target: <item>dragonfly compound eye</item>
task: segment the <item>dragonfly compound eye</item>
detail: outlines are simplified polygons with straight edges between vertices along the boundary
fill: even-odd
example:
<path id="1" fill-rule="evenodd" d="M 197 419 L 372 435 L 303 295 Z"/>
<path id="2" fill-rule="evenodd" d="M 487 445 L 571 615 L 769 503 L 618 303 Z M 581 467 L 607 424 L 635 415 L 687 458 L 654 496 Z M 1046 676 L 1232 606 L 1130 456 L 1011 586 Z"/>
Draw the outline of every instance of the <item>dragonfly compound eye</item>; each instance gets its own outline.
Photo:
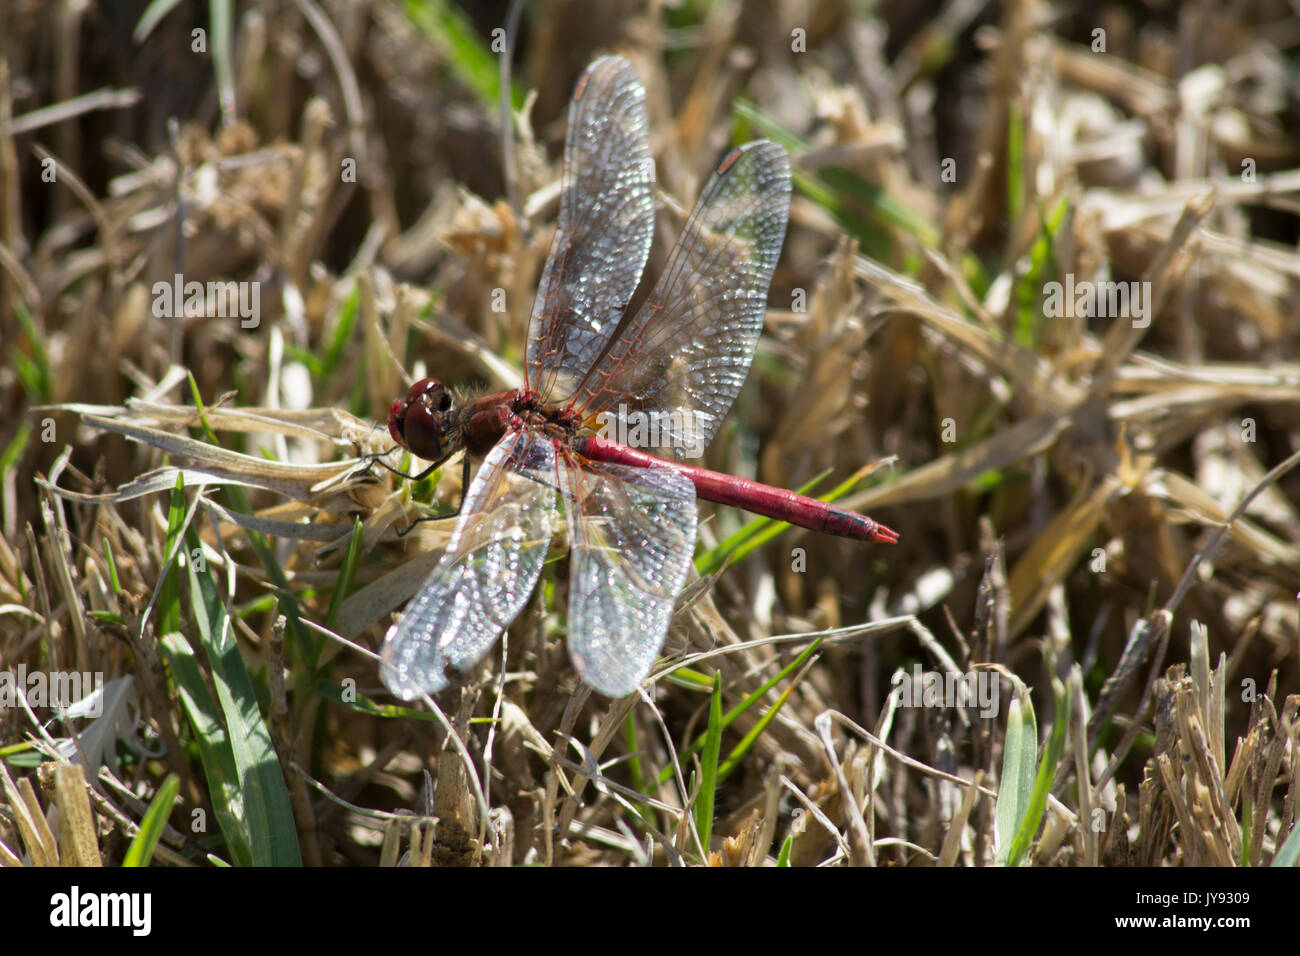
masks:
<path id="1" fill-rule="evenodd" d="M 427 460 L 440 460 L 443 456 L 443 443 L 444 431 L 440 414 L 422 403 L 407 405 L 399 425 L 402 433 L 401 443 L 414 454 Z M 394 420 L 390 418 L 390 431 Z"/>
<path id="2" fill-rule="evenodd" d="M 412 406 L 419 405 L 441 411 L 445 411 L 449 409 L 452 403 L 452 396 L 450 391 L 438 380 L 431 378 L 424 378 L 414 383 L 408 391 L 405 400 L 408 405 Z"/>
<path id="3" fill-rule="evenodd" d="M 425 377 L 408 388 L 405 398 L 394 402 L 390 410 L 389 431 L 394 440 L 417 455 L 430 460 L 442 458 L 446 435 L 443 416 L 452 406 L 452 394 L 440 381 Z"/>

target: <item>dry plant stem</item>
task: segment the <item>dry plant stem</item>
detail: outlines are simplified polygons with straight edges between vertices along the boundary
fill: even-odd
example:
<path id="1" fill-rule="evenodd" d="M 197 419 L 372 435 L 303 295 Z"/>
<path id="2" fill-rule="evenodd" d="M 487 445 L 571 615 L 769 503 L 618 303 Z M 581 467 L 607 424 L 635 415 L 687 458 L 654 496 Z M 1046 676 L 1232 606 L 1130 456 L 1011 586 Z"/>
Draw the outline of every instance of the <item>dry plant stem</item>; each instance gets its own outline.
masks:
<path id="1" fill-rule="evenodd" d="M 839 848 L 840 853 L 846 858 L 852 858 L 853 852 L 849 844 L 843 835 L 825 813 L 791 780 L 782 773 L 780 780 L 783 786 L 802 804 L 805 809 L 833 838 Z"/>
<path id="2" fill-rule="evenodd" d="M 507 674 L 508 632 L 503 632 L 500 642 L 500 667 L 494 685 L 496 692 L 493 696 L 492 716 L 483 750 L 484 802 L 491 807 L 492 769 L 491 763 L 496 732 L 499 723 L 504 699 L 505 683 Z M 485 838 L 489 820 L 480 819 L 480 827 L 479 838 L 481 843 Z"/>
<path id="3" fill-rule="evenodd" d="M 570 808 L 574 791 L 555 760 L 553 751 L 548 757 L 549 761 L 543 805 L 543 833 L 545 861 L 548 867 L 554 864 L 554 838 L 557 832 L 562 835 L 566 833 L 574 813 Z M 570 735 L 583 705 L 590 695 L 590 691 L 585 685 L 571 696 L 560 719 L 558 730 L 561 735 Z M 557 829 L 555 818 L 558 790 L 561 785 L 570 796 L 564 807 L 565 818 Z"/>
<path id="4" fill-rule="evenodd" d="M 33 144 L 33 151 L 41 160 L 55 163 L 59 172 L 60 181 L 65 182 L 85 207 L 95 221 L 104 250 L 105 265 L 108 271 L 110 298 L 107 307 L 110 315 L 117 311 L 121 289 L 120 253 L 115 230 L 103 207 L 91 191 L 76 173 L 38 144 Z"/>
<path id="5" fill-rule="evenodd" d="M 502 168 L 507 199 L 516 222 L 527 224 L 519 198 L 514 153 L 514 129 L 511 90 L 511 70 L 515 48 L 519 19 L 523 9 L 523 0 L 512 0 L 505 19 L 506 24 L 505 31 L 506 49 L 499 59 L 499 106 L 501 129 Z"/>
<path id="6" fill-rule="evenodd" d="M 984 770 L 976 770 L 973 780 L 973 786 L 965 790 L 958 812 L 951 818 L 937 862 L 940 867 L 949 867 L 955 865 L 961 849 L 962 833 L 978 798 L 984 777 Z"/>
<path id="7" fill-rule="evenodd" d="M 437 773 L 434 791 L 434 813 L 440 821 L 434 832 L 434 851 L 439 865 L 478 865 L 483 849 L 481 835 L 485 819 L 490 811 L 472 760 L 465 743 L 470 737 L 470 718 L 479 697 L 479 686 L 473 682 L 461 686 L 455 719 L 448 731 L 452 734 L 451 746 L 445 741 L 437 760 Z M 467 773 L 473 782 L 474 800 L 464 782 Z"/>
<path id="8" fill-rule="evenodd" d="M 408 812 L 395 812 L 381 811 L 357 805 L 341 799 L 325 785 L 311 776 L 304 768 L 295 761 L 292 765 L 294 769 L 310 787 L 316 790 L 327 800 L 355 815 L 359 821 L 365 823 L 375 830 L 382 830 L 383 826 L 393 822 L 404 824 L 417 824 L 422 823 L 437 824 L 436 816 L 415 814 Z"/>
<path id="9" fill-rule="evenodd" d="M 1067 691 L 1072 696 L 1070 736 L 1073 752 L 1078 799 L 1078 817 L 1081 822 L 1080 833 L 1083 844 L 1085 866 L 1097 866 L 1100 850 L 1097 835 L 1093 828 L 1093 814 L 1098 794 L 1092 783 L 1088 755 L 1085 714 L 1087 709 L 1087 702 L 1083 690 L 1080 672 L 1076 664 L 1071 670 Z"/>
<path id="10" fill-rule="evenodd" d="M 22 236 L 20 179 L 12 125 L 13 91 L 8 59 L 0 56 L 0 265 L 5 266 L 0 272 L 0 333 L 7 341 L 17 327 L 14 306 L 15 284 L 26 292 L 25 298 L 30 307 L 37 306 L 36 286 L 21 264 L 17 254 Z"/>
<path id="11" fill-rule="evenodd" d="M 41 811 L 30 781 L 26 778 L 21 778 L 15 783 L 9 775 L 7 766 L 0 760 L 0 789 L 4 794 L 22 841 L 36 866 L 57 866 L 59 862 L 57 843 Z"/>
<path id="12" fill-rule="evenodd" d="M 292 0 L 319 38 L 337 75 L 348 122 L 348 148 L 360 164 L 368 158 L 365 140 L 362 134 L 364 125 L 364 109 L 359 85 L 346 50 L 333 24 L 311 0 Z"/>
<path id="13" fill-rule="evenodd" d="M 1152 311 L 1157 311 L 1171 292 L 1173 285 L 1168 279 L 1167 272 L 1179 250 L 1184 246 L 1194 230 L 1215 205 L 1216 195 L 1212 192 L 1189 200 L 1170 234 L 1143 276 L 1144 280 L 1151 282 L 1153 291 Z M 1094 373 L 1092 387 L 1094 391 L 1100 391 L 1112 381 L 1122 361 L 1128 357 L 1149 329 L 1150 325 L 1115 323 L 1107 335 L 1101 355 L 1102 359 Z"/>
<path id="14" fill-rule="evenodd" d="M 154 851 L 156 856 L 171 864 L 185 866 L 194 866 L 194 860 L 178 851 L 182 848 L 186 853 L 202 859 L 208 852 L 199 843 L 187 834 L 174 828 L 169 824 L 164 824 L 161 838 Z M 128 837 L 134 838 L 140 831 L 140 826 L 105 794 L 95 787 L 88 787 L 88 793 L 99 812 L 115 822 Z M 99 782 L 116 793 L 125 806 L 138 818 L 142 818 L 148 805 L 136 797 L 129 786 L 115 776 L 109 768 L 101 766 L 98 777 Z"/>
<path id="15" fill-rule="evenodd" d="M 342 804 L 323 804 L 319 802 L 313 806 L 318 815 L 317 823 L 320 828 L 336 813 L 336 807 L 350 806 L 353 797 L 360 793 L 382 773 L 393 759 L 411 746 L 413 734 L 410 730 L 396 736 L 363 767 L 349 778 L 345 785 L 335 787 L 335 793 L 346 803 Z"/>
<path id="16" fill-rule="evenodd" d="M 1169 638 L 1169 629 L 1173 614 L 1192 584 L 1197 568 L 1210 554 L 1214 553 L 1231 526 L 1245 511 L 1254 499 L 1300 462 L 1300 452 L 1296 452 L 1273 468 L 1245 495 L 1224 524 L 1213 532 L 1205 546 L 1200 549 L 1189 564 L 1169 601 L 1149 619 L 1152 628 L 1158 633 L 1160 650 L 1154 659 L 1142 697 L 1133 719 L 1097 783 L 1098 788 L 1105 786 L 1127 755 L 1142 728 L 1142 722 L 1150 703 L 1155 680 L 1162 665 Z M 1100 704 L 1089 722 L 1089 751 L 1095 747 L 1095 741 L 1111 712 Z M 1109 697 L 1112 701 L 1118 696 L 1117 692 Z M 1103 704 L 1108 696 L 1103 692 Z"/>
<path id="17" fill-rule="evenodd" d="M 841 804 L 850 827 L 850 858 L 855 865 L 874 866 L 876 862 L 872 842 L 863 815 L 863 809 L 858 803 L 845 775 L 831 738 L 831 713 L 823 712 L 814 720 L 814 725 L 823 745 L 826 757 L 840 789 Z"/>
<path id="18" fill-rule="evenodd" d="M 41 514 L 46 531 L 41 540 L 42 549 L 45 554 L 48 567 L 52 570 L 59 595 L 68 607 L 75 610 L 70 623 L 73 638 L 74 660 L 78 670 L 87 670 L 89 651 L 87 627 L 82 610 L 81 594 L 75 582 L 77 573 L 73 565 L 72 549 L 63 510 L 51 501 Z M 71 449 L 66 449 L 55 462 L 50 471 L 52 479 L 57 480 L 69 461 Z M 53 653 L 54 648 L 47 643 Z"/>

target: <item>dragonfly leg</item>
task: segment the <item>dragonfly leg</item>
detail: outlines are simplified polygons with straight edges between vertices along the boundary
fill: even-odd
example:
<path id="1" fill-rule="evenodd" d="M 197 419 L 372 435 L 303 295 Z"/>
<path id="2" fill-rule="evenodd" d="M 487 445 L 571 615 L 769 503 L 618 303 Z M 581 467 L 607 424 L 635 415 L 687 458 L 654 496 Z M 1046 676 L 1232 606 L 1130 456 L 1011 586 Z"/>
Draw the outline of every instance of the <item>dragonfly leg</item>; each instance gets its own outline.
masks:
<path id="1" fill-rule="evenodd" d="M 396 476 L 413 481 L 418 481 L 430 475 L 444 464 L 452 456 L 449 454 L 415 475 L 408 474 L 388 464 L 384 458 L 400 447 L 395 445 L 386 451 L 365 456 L 367 468 L 377 463 Z"/>
<path id="2" fill-rule="evenodd" d="M 406 537 L 419 523 L 426 521 L 440 520 L 458 516 L 462 510 L 470 479 L 470 456 L 466 453 L 463 458 L 461 495 L 459 502 L 454 510 L 446 513 L 422 516 L 414 520 L 404 529 L 397 533 L 398 538 Z M 426 476 L 446 461 L 445 457 L 442 461 L 421 473 L 415 480 Z"/>

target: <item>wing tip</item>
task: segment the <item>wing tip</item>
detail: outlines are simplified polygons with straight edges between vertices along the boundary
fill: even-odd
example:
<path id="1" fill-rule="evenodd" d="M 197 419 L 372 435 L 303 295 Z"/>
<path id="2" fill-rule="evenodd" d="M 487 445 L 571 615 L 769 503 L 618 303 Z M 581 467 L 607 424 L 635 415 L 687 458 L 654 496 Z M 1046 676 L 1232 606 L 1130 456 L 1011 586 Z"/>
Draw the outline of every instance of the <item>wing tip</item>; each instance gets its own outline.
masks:
<path id="1" fill-rule="evenodd" d="M 443 672 L 444 663 L 436 658 L 430 667 L 417 667 L 401 658 L 408 656 L 400 653 L 403 638 L 399 630 L 400 625 L 394 624 L 389 630 L 382 649 L 379 670 L 380 679 L 389 692 L 400 699 L 407 701 L 415 700 L 426 694 L 432 696 L 450 685 Z"/>
<path id="2" fill-rule="evenodd" d="M 575 85 L 571 100 L 571 104 L 577 104 L 586 94 L 592 78 L 599 72 L 607 70 L 617 74 L 625 74 L 639 84 L 639 78 L 631 62 L 621 55 L 615 54 L 605 54 L 592 61 L 580 75 Z"/>

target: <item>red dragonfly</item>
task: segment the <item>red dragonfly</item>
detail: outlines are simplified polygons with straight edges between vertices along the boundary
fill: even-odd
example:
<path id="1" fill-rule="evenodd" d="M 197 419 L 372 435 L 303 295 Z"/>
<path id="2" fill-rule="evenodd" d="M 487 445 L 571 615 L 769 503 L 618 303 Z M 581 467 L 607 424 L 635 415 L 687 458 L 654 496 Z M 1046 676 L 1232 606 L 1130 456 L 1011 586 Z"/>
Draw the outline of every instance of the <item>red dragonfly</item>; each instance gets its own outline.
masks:
<path id="1" fill-rule="evenodd" d="M 744 382 L 764 319 L 768 287 L 786 231 L 792 182 L 788 158 L 782 146 L 759 140 L 732 150 L 715 169 L 644 307 L 625 315 L 649 253 L 654 223 L 654 175 L 643 89 L 628 61 L 611 55 L 595 61 L 579 79 L 570 104 L 558 224 L 540 283 L 528 331 L 525 388 L 474 397 L 450 390 L 434 379 L 419 380 L 391 409 L 389 431 L 413 455 L 440 464 L 461 449 L 484 462 L 469 487 L 444 555 L 384 641 L 380 676 L 391 692 L 407 700 L 448 686 L 447 666 L 465 670 L 478 662 L 523 607 L 540 573 L 562 506 L 570 551 L 568 647 L 575 669 L 592 688 L 613 698 L 628 695 L 647 676 L 664 641 L 676 598 L 685 584 L 696 538 L 696 496 L 816 530 L 868 541 L 894 543 L 899 535 L 868 517 L 795 493 L 682 463 L 710 441 Z"/>

